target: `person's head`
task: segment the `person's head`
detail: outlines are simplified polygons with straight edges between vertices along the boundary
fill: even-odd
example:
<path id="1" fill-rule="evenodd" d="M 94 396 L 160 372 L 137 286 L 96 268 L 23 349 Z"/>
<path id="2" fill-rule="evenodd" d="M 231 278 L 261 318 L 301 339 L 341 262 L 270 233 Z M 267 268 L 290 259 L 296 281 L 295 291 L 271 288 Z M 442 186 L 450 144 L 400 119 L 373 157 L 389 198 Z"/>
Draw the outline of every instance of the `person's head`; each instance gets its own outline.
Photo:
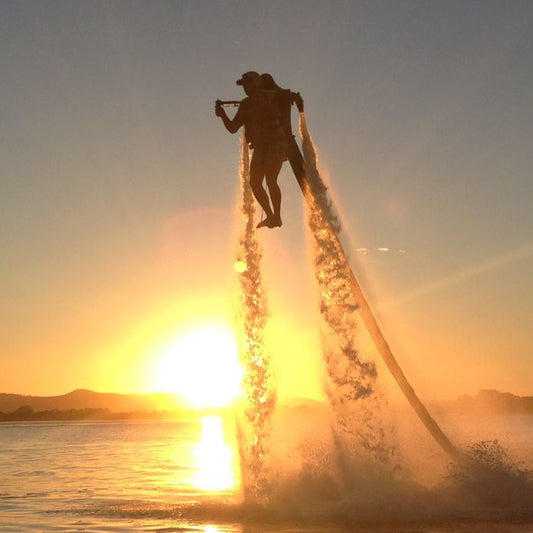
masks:
<path id="1" fill-rule="evenodd" d="M 242 75 L 241 79 L 237 80 L 235 84 L 242 86 L 247 96 L 250 96 L 256 92 L 256 90 L 260 88 L 261 82 L 261 76 L 257 72 L 253 71 L 248 71 Z"/>
<path id="2" fill-rule="evenodd" d="M 264 73 L 260 75 L 262 88 L 268 90 L 283 90 L 276 83 L 273 78 L 271 74 L 267 73 Z"/>

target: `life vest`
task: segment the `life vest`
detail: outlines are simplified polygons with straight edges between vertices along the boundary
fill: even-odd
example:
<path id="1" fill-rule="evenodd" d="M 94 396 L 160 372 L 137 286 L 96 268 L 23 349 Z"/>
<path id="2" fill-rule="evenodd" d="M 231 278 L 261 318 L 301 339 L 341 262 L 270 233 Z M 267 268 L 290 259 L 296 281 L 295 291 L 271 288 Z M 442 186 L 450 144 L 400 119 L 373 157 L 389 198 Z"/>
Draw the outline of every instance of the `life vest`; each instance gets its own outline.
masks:
<path id="1" fill-rule="evenodd" d="M 247 99 L 249 100 L 245 125 L 245 132 L 247 141 L 252 147 L 271 144 L 280 140 L 287 136 L 283 127 L 282 120 L 282 113 L 281 104 L 278 91 L 273 91 L 261 90 Z"/>

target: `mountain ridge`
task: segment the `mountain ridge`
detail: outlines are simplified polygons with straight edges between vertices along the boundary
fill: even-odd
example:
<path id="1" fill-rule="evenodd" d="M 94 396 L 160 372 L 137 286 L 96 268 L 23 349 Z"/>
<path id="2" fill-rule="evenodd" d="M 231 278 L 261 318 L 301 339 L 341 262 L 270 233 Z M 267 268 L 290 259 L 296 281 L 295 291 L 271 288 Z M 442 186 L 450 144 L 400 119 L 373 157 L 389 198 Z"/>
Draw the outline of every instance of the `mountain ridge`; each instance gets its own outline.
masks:
<path id="1" fill-rule="evenodd" d="M 7 393 L 0 393 L 0 413 L 11 413 L 21 408 L 30 408 L 34 411 L 59 411 L 93 409 L 107 410 L 111 413 L 119 413 L 166 412 L 190 411 L 191 409 L 177 394 L 161 392 L 128 394 L 95 392 L 87 389 L 76 389 L 68 393 L 54 396 L 38 396 Z M 511 393 L 485 389 L 480 391 L 475 395 L 462 394 L 454 400 L 439 402 L 427 402 L 432 409 L 441 410 L 465 411 L 479 413 L 484 412 L 518 414 L 533 414 L 533 396 L 518 396 Z M 279 403 L 287 407 L 317 407 L 325 402 L 304 398 L 280 398 Z"/>
<path id="2" fill-rule="evenodd" d="M 53 396 L 40 396 L 0 393 L 0 412 L 11 412 L 22 407 L 28 406 L 37 411 L 81 409 L 107 409 L 112 412 L 167 411 L 173 411 L 185 409 L 185 405 L 176 394 L 159 392 L 153 393 L 124 394 L 118 393 L 102 393 L 84 389 L 77 389 L 65 394 Z"/>

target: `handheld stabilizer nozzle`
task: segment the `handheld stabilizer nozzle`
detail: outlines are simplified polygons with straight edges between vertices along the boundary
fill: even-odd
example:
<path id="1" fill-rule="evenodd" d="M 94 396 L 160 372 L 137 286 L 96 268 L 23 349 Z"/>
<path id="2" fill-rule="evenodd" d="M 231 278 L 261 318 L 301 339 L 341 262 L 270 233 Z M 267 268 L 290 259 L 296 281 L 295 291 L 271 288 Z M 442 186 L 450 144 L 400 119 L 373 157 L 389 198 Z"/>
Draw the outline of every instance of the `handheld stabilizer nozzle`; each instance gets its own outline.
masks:
<path id="1" fill-rule="evenodd" d="M 238 100 L 229 100 L 225 101 L 217 99 L 216 101 L 216 105 L 219 106 L 227 106 L 236 107 L 240 105 L 242 101 Z"/>
<path id="2" fill-rule="evenodd" d="M 215 114 L 219 117 L 224 117 L 225 115 L 225 111 L 223 110 L 223 106 L 225 106 L 238 107 L 241 103 L 241 101 L 237 100 L 223 100 L 217 99 L 215 103 Z"/>

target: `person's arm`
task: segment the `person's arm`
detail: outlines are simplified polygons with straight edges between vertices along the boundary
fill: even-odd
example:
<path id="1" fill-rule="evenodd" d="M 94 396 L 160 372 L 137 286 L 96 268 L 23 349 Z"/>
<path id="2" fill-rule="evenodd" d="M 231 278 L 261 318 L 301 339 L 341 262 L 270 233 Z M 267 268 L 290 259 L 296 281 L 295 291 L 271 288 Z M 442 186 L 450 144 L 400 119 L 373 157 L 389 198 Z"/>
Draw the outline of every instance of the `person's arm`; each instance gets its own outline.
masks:
<path id="1" fill-rule="evenodd" d="M 240 105 L 234 118 L 230 119 L 227 115 L 222 105 L 217 101 L 215 108 L 215 114 L 222 119 L 224 125 L 227 130 L 232 134 L 237 132 L 240 127 L 244 124 L 245 105 L 244 100 Z"/>

